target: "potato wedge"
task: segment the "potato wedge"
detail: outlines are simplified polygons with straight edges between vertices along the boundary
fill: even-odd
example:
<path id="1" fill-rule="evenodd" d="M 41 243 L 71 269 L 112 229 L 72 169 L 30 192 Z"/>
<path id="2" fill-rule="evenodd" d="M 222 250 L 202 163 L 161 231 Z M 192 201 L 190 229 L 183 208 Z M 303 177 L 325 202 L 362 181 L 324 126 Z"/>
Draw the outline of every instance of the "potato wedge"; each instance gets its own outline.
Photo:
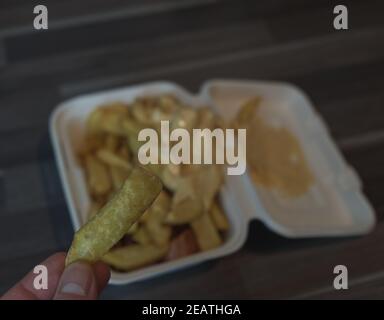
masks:
<path id="1" fill-rule="evenodd" d="M 219 191 L 223 181 L 223 174 L 221 166 L 215 165 L 204 165 L 194 177 L 193 181 L 194 187 L 198 196 L 202 199 L 204 210 L 208 211 L 211 207 L 215 196 Z"/>
<path id="2" fill-rule="evenodd" d="M 118 136 L 112 134 L 108 134 L 105 138 L 105 148 L 111 152 L 114 153 L 116 152 L 120 143 L 119 138 Z"/>
<path id="3" fill-rule="evenodd" d="M 221 245 L 221 240 L 220 236 L 209 215 L 205 213 L 195 220 L 190 224 L 194 232 L 199 246 L 202 251 L 206 251 L 217 247 Z"/>
<path id="4" fill-rule="evenodd" d="M 203 129 L 207 128 L 210 129 L 214 129 L 215 122 L 216 118 L 213 112 L 207 107 L 202 107 L 197 110 L 198 116 L 198 123 L 197 127 Z"/>
<path id="5" fill-rule="evenodd" d="M 171 237 L 172 231 L 170 226 L 164 224 L 164 220 L 170 209 L 171 200 L 168 194 L 164 191 L 162 191 L 149 210 L 145 216 L 145 228 L 147 229 L 148 233 L 154 242 L 158 246 L 163 246 L 169 243 Z"/>
<path id="6" fill-rule="evenodd" d="M 123 102 L 119 101 L 114 101 L 116 102 L 111 102 L 105 105 L 100 106 L 100 108 L 101 108 L 107 112 L 116 113 L 117 113 L 124 117 L 125 115 L 126 117 L 129 113 L 129 110 L 127 104 Z"/>
<path id="7" fill-rule="evenodd" d="M 124 182 L 127 178 L 129 175 L 129 171 L 125 169 L 122 169 L 118 167 L 113 166 L 109 166 L 109 171 L 114 189 L 117 190 L 119 190 Z"/>
<path id="8" fill-rule="evenodd" d="M 118 151 L 117 153 L 120 157 L 124 159 L 128 162 L 131 162 L 131 155 L 128 148 L 128 145 L 122 145 Z"/>
<path id="9" fill-rule="evenodd" d="M 223 212 L 221 208 L 218 204 L 214 202 L 209 212 L 211 218 L 216 227 L 219 231 L 227 231 L 229 228 L 229 224 L 228 220 L 226 216 Z"/>
<path id="10" fill-rule="evenodd" d="M 139 228 L 139 223 L 137 220 L 128 230 L 126 234 L 129 235 L 133 235 Z"/>
<path id="11" fill-rule="evenodd" d="M 200 199 L 187 198 L 180 202 L 174 205 L 171 210 L 166 217 L 165 222 L 171 225 L 179 225 L 186 224 L 191 222 L 203 214 L 204 210 L 203 205 Z"/>
<path id="12" fill-rule="evenodd" d="M 251 99 L 244 104 L 236 116 L 233 126 L 236 128 L 237 127 L 242 127 L 246 124 L 248 125 L 256 115 L 260 107 L 260 102 L 261 104 L 262 98 L 258 96 Z"/>
<path id="13" fill-rule="evenodd" d="M 89 219 L 95 215 L 100 210 L 102 206 L 100 201 L 92 201 L 88 212 L 88 219 Z"/>
<path id="14" fill-rule="evenodd" d="M 85 158 L 85 167 L 87 179 L 88 187 L 91 194 L 97 196 L 104 195 L 110 191 L 112 187 L 111 181 L 106 166 L 96 158 L 92 155 L 87 155 Z"/>
<path id="15" fill-rule="evenodd" d="M 152 245 L 148 245 L 135 244 L 123 247 L 115 249 L 109 252 L 103 256 L 102 260 L 118 270 L 127 271 L 133 270 L 156 262 L 163 258 L 168 252 L 168 247 L 159 247 Z"/>
<path id="16" fill-rule="evenodd" d="M 132 239 L 139 244 L 146 245 L 151 244 L 152 242 L 151 236 L 149 234 L 147 230 L 147 229 L 142 226 L 140 227 L 138 227 L 134 233 L 132 235 Z"/>
<path id="17" fill-rule="evenodd" d="M 180 178 L 180 172 L 181 168 L 180 165 L 168 164 L 169 165 L 164 165 L 162 170 L 161 171 L 160 175 L 159 175 L 165 187 L 174 192 L 177 190 Z"/>
<path id="18" fill-rule="evenodd" d="M 127 171 L 131 170 L 132 167 L 130 163 L 123 158 L 117 155 L 109 150 L 105 148 L 101 148 L 103 149 L 99 149 L 96 153 L 97 158 L 106 164 L 123 169 L 127 170 Z"/>
<path id="19" fill-rule="evenodd" d="M 89 116 L 87 119 L 86 124 L 86 128 L 88 133 L 92 135 L 100 133 L 102 130 L 102 125 L 101 125 L 104 112 L 101 108 L 96 108 Z"/>
<path id="20" fill-rule="evenodd" d="M 123 123 L 124 119 L 121 114 L 120 114 L 116 112 L 104 112 L 100 124 L 100 129 L 104 132 L 121 136 L 125 136 L 125 131 L 123 127 Z"/>
<path id="21" fill-rule="evenodd" d="M 92 153 L 103 146 L 104 142 L 104 135 L 102 134 L 88 134 L 85 138 L 84 142 L 80 148 L 77 153 L 78 154 L 80 158 L 84 158 L 88 155 Z"/>
<path id="22" fill-rule="evenodd" d="M 160 247 L 168 244 L 170 240 L 172 232 L 172 228 L 168 225 L 163 224 L 158 221 L 151 219 L 145 225 L 145 227 L 148 233 L 155 244 Z"/>
<path id="23" fill-rule="evenodd" d="M 189 107 L 184 107 L 186 108 L 181 108 L 177 111 L 170 124 L 170 129 L 172 130 L 178 128 L 184 128 L 188 130 L 192 130 L 195 126 L 198 119 L 198 115 L 196 111 L 193 109 Z"/>

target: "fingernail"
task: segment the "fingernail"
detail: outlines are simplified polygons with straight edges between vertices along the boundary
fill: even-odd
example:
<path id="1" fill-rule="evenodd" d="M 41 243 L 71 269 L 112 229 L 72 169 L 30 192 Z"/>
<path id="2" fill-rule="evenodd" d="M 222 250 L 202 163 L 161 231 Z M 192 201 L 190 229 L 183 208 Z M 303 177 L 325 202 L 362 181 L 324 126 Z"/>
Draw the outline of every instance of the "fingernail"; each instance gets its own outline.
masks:
<path id="1" fill-rule="evenodd" d="M 92 282 L 93 272 L 91 267 L 87 264 L 79 262 L 76 262 L 69 265 L 64 271 L 62 275 L 60 285 L 59 292 L 63 294 L 72 294 L 80 296 L 87 296 L 89 292 Z"/>

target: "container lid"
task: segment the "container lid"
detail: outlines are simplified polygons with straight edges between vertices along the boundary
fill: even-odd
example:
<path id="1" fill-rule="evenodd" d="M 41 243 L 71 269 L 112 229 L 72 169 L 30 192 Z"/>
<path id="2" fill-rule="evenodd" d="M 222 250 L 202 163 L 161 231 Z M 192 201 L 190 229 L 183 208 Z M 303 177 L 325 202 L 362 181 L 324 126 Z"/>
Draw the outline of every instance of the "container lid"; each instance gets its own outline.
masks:
<path id="1" fill-rule="evenodd" d="M 251 217 L 260 219 L 270 228 L 283 236 L 292 237 L 339 236 L 363 234 L 369 232 L 375 224 L 375 215 L 371 206 L 361 190 L 361 182 L 354 170 L 348 165 L 333 141 L 326 126 L 308 98 L 301 90 L 292 85 L 284 83 L 252 81 L 211 80 L 203 85 L 201 95 L 211 103 L 219 114 L 226 120 L 232 120 L 238 112 L 243 103 L 254 97 L 262 97 L 258 110 L 258 116 L 271 127 L 282 128 L 297 140 L 307 164 L 312 179 L 309 187 L 303 193 L 287 196 L 273 187 L 264 185 L 251 177 L 253 172 L 248 164 L 246 173 L 239 178 L 241 186 L 233 190 L 242 201 L 243 211 L 251 213 Z M 259 148 L 257 144 L 252 145 L 251 137 L 247 136 L 247 149 Z"/>

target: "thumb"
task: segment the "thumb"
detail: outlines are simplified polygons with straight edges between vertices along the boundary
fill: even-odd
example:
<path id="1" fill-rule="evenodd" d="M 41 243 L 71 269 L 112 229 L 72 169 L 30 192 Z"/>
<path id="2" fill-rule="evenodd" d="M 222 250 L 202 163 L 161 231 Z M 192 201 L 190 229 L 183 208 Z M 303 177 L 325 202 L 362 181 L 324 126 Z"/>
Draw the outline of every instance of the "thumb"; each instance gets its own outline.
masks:
<path id="1" fill-rule="evenodd" d="M 69 265 L 64 271 L 61 277 L 55 294 L 53 299 L 64 300 L 88 300 L 97 299 L 98 293 L 98 289 L 97 282 L 92 266 L 86 263 L 82 262 L 76 262 Z"/>

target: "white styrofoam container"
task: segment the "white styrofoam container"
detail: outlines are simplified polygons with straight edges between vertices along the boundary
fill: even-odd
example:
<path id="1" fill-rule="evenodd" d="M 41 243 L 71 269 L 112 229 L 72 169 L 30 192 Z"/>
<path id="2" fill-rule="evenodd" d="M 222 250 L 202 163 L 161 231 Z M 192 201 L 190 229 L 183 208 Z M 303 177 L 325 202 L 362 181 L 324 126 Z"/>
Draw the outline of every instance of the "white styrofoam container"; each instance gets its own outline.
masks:
<path id="1" fill-rule="evenodd" d="M 288 237 L 339 236 L 363 234 L 369 232 L 375 223 L 375 215 L 369 203 L 362 193 L 360 180 L 354 171 L 348 166 L 330 137 L 327 129 L 320 117 L 315 112 L 310 101 L 302 91 L 292 85 L 283 83 L 250 81 L 211 80 L 205 83 L 199 95 L 193 95 L 177 85 L 169 82 L 157 82 L 84 95 L 63 102 L 53 112 L 50 119 L 50 133 L 59 170 L 74 229 L 77 230 L 85 222 L 90 202 L 83 171 L 76 160 L 76 151 L 83 142 L 84 132 L 84 123 L 90 112 L 102 104 L 114 101 L 132 102 L 138 96 L 172 93 L 182 100 L 193 106 L 209 105 L 224 118 L 229 119 L 235 115 L 243 101 L 256 95 L 264 97 L 261 107 L 262 116 L 273 124 L 289 128 L 299 140 L 313 174 L 317 181 L 308 193 L 294 200 L 283 199 L 278 194 L 254 185 L 247 172 L 241 176 L 228 176 L 220 194 L 223 207 L 230 221 L 231 227 L 226 240 L 219 248 L 206 252 L 202 252 L 177 260 L 157 264 L 127 273 L 112 272 L 110 283 L 117 284 L 125 284 L 159 275 L 232 253 L 242 246 L 247 236 L 248 224 L 251 219 L 259 219 L 275 232 Z"/>

